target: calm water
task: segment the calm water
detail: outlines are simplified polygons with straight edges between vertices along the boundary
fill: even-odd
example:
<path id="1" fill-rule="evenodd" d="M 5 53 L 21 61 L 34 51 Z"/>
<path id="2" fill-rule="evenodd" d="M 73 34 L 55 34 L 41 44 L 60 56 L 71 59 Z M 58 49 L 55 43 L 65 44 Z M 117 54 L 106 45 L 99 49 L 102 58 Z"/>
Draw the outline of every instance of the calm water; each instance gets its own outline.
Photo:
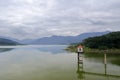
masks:
<path id="1" fill-rule="evenodd" d="M 78 64 L 77 61 L 77 54 L 73 53 L 69 53 L 63 50 L 66 46 L 64 45 L 43 45 L 39 46 L 12 46 L 14 47 L 8 46 L 0 47 L 0 80 L 120 80 L 120 55 L 116 55 L 92 54 L 81 54 L 81 60 L 83 57 L 82 63 Z"/>

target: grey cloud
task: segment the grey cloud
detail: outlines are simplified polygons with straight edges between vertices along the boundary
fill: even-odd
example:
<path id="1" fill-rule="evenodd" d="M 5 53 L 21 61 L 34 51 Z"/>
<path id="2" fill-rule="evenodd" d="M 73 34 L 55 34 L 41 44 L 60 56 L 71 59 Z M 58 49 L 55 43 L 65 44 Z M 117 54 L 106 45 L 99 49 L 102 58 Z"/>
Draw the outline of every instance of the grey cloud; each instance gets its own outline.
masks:
<path id="1" fill-rule="evenodd" d="M 0 0 L 0 31 L 1 31 L 0 35 L 5 36 L 9 36 L 21 39 L 31 38 L 35 38 L 47 36 L 56 35 L 61 35 L 66 36 L 77 35 L 84 32 L 100 31 L 111 30 L 120 30 L 119 26 L 120 24 L 120 1 L 118 0 L 108 0 L 110 1 L 102 0 Z M 24 34 L 24 38 L 23 36 Z"/>

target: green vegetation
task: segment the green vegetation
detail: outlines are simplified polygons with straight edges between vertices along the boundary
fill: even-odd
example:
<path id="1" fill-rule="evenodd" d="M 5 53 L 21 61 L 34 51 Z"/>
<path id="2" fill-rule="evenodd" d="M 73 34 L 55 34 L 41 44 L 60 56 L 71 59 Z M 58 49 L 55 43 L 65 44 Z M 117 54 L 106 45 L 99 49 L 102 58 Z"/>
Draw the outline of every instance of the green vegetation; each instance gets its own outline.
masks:
<path id="1" fill-rule="evenodd" d="M 85 39 L 82 43 L 87 47 L 94 49 L 120 49 L 120 31 L 118 32 L 112 32 L 108 34 L 101 36 L 97 37 L 93 37 Z"/>
<path id="2" fill-rule="evenodd" d="M 84 51 L 90 53 L 104 53 L 102 52 L 111 53 L 120 53 L 120 31 L 116 31 L 118 32 L 112 32 L 102 36 L 92 37 L 86 39 L 81 42 L 82 43 L 73 44 L 66 48 L 68 49 L 65 49 L 72 52 L 76 52 L 77 49 L 76 49 L 78 45 L 83 44 L 84 46 Z"/>

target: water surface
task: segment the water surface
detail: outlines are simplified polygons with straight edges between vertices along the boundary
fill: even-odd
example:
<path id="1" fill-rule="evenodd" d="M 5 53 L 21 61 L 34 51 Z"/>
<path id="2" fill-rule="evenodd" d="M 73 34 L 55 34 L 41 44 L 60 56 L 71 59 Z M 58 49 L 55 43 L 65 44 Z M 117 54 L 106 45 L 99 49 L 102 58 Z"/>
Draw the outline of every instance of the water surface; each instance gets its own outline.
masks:
<path id="1" fill-rule="evenodd" d="M 120 80 L 120 57 L 115 55 L 106 55 L 107 63 L 108 64 L 104 64 L 104 55 L 100 55 L 86 54 L 81 54 L 83 58 L 83 64 L 79 64 L 78 66 L 77 59 L 77 54 L 73 53 L 69 53 L 63 50 L 67 46 L 65 45 L 42 45 L 34 46 L 31 45 L 27 46 L 8 46 L 0 47 L 0 80 L 82 80 L 109 80 Z"/>

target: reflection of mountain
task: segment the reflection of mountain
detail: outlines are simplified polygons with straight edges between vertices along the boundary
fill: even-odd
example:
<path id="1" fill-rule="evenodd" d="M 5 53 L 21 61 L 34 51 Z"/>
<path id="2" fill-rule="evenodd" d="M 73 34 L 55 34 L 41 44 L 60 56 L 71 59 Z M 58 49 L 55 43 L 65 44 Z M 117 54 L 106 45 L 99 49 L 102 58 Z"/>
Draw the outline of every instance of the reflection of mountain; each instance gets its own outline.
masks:
<path id="1" fill-rule="evenodd" d="M 54 54 L 59 53 L 65 52 L 65 50 L 64 50 L 66 46 L 62 46 L 61 44 L 61 46 L 57 46 L 53 45 L 54 46 L 45 46 L 37 48 L 34 48 L 40 51 L 46 52 L 50 52 Z"/>
<path id="2" fill-rule="evenodd" d="M 120 55 L 118 54 L 119 55 L 115 54 L 108 55 L 110 54 L 106 55 L 109 56 L 107 58 L 108 62 L 109 62 L 116 65 L 120 66 Z"/>
<path id="3" fill-rule="evenodd" d="M 3 52 L 11 51 L 13 48 L 0 48 L 0 53 Z"/>
<path id="4" fill-rule="evenodd" d="M 107 66 L 107 60 L 108 60 L 106 55 L 105 53 L 103 57 L 105 58 L 103 58 L 104 64 L 103 66 L 104 70 L 103 68 L 104 72 L 100 73 L 102 72 L 98 73 L 100 72 L 96 72 L 92 71 L 94 72 L 87 70 L 89 69 L 85 70 L 84 66 L 85 68 L 84 63 L 84 61 L 83 56 L 84 58 L 83 54 L 78 54 L 78 58 L 77 66 L 77 70 L 76 74 L 77 72 L 77 77 L 81 80 L 90 80 L 94 80 L 94 78 L 92 79 L 91 79 L 92 77 L 106 78 L 105 80 L 107 79 L 108 80 L 108 78 L 115 78 L 120 79 L 120 75 L 118 74 L 119 75 L 111 74 L 110 74 L 108 69 L 106 68 L 110 65 Z M 98 80 L 96 78 L 95 80 Z M 88 64 L 88 66 L 89 66 L 89 65 Z"/>
<path id="5" fill-rule="evenodd" d="M 116 64 L 116 65 L 120 66 L 120 59 L 118 60 L 112 60 L 111 62 L 112 64 Z"/>
<path id="6" fill-rule="evenodd" d="M 114 59 L 110 62 L 113 64 L 120 66 L 120 58 L 118 59 Z"/>
<path id="7" fill-rule="evenodd" d="M 84 56 L 91 61 L 100 62 L 103 60 L 104 54 L 98 54 L 100 53 L 96 54 L 92 53 L 94 54 L 91 53 L 85 53 L 85 55 Z M 117 65 L 119 65 L 120 67 L 120 55 L 118 54 L 107 54 L 107 62 L 110 63 Z"/>

